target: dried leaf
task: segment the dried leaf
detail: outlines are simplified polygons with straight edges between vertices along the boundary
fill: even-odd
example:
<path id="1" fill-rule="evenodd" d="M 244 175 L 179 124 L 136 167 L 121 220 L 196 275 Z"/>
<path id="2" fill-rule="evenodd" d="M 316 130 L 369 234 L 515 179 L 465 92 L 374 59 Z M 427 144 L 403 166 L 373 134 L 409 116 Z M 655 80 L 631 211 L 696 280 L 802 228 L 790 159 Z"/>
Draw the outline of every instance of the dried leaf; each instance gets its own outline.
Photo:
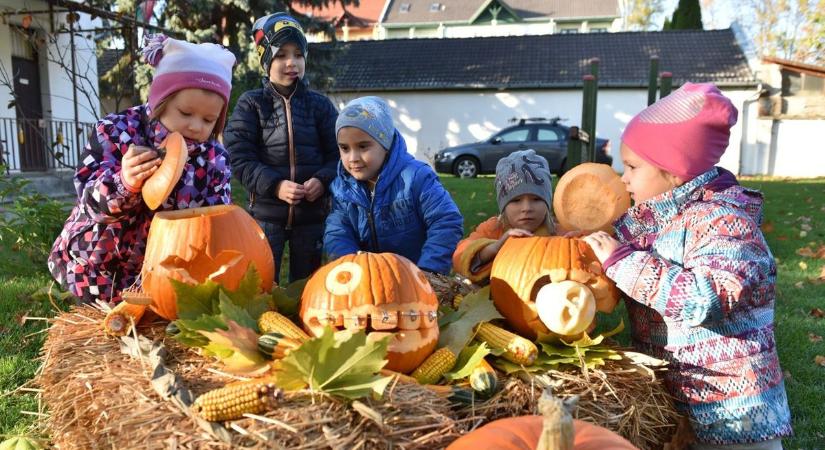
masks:
<path id="1" fill-rule="evenodd" d="M 794 286 L 798 289 L 802 289 L 804 286 L 804 282 L 802 281 L 800 281 L 794 284 Z"/>
<path id="2" fill-rule="evenodd" d="M 762 224 L 761 229 L 763 233 L 767 234 L 771 233 L 776 230 L 775 229 L 775 224 L 771 221 L 767 221 Z"/>
<path id="3" fill-rule="evenodd" d="M 816 318 L 825 318 L 825 311 L 819 308 L 814 308 L 810 311 L 810 315 Z"/>
<path id="4" fill-rule="evenodd" d="M 825 356 L 820 355 L 816 355 L 814 359 L 814 362 L 818 365 L 825 367 Z"/>
<path id="5" fill-rule="evenodd" d="M 809 341 L 812 343 L 817 343 L 822 341 L 823 339 L 822 337 L 811 332 L 809 332 L 808 335 Z"/>
<path id="6" fill-rule="evenodd" d="M 803 271 L 808 269 L 807 263 L 803 262 L 805 261 L 800 261 L 798 264 L 798 265 Z"/>
<path id="7" fill-rule="evenodd" d="M 777 237 L 777 240 L 782 241 L 784 241 L 788 240 L 788 237 L 784 235 L 781 235 Z"/>
<path id="8" fill-rule="evenodd" d="M 802 230 L 804 231 L 800 231 L 799 236 L 801 238 L 803 238 L 807 237 L 807 231 L 806 231 Z"/>

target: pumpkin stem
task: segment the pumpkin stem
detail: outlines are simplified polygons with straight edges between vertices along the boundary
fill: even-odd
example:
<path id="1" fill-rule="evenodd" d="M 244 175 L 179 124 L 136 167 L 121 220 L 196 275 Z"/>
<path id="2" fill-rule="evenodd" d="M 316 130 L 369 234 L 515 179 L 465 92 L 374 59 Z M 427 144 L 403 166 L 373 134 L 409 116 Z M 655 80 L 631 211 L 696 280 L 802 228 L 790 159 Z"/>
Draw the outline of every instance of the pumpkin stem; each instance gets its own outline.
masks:
<path id="1" fill-rule="evenodd" d="M 536 450 L 574 450 L 574 424 L 572 414 L 577 405 L 578 400 L 578 396 L 574 396 L 564 401 L 556 397 L 552 394 L 552 390 L 548 388 L 544 392 L 539 400 L 538 408 L 543 417 L 543 425 L 542 432 Z"/>

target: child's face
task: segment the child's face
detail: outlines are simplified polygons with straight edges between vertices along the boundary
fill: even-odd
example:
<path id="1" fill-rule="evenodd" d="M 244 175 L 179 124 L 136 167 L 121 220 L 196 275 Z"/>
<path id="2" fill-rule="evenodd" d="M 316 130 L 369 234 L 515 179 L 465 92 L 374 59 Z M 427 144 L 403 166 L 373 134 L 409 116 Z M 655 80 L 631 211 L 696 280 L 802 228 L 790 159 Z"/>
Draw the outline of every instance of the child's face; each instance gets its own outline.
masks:
<path id="1" fill-rule="evenodd" d="M 292 43 L 286 43 L 280 47 L 272 59 L 269 72 L 269 78 L 271 82 L 283 86 L 290 86 L 297 80 L 303 78 L 305 71 L 305 57 L 296 44 Z"/>
<path id="2" fill-rule="evenodd" d="M 386 157 L 387 151 L 367 133 L 358 128 L 352 127 L 344 127 L 339 130 L 337 138 L 341 161 L 345 169 L 355 178 L 360 181 L 373 181 L 377 180 L 381 167 Z"/>
<path id="3" fill-rule="evenodd" d="M 179 91 L 170 99 L 159 118 L 162 124 L 171 132 L 179 132 L 187 139 L 198 142 L 205 142 L 209 140 L 224 106 L 224 99 L 216 93 L 210 91 L 194 88 L 188 88 Z"/>
<path id="4" fill-rule="evenodd" d="M 523 194 L 510 201 L 505 207 L 504 212 L 507 222 L 511 227 L 523 229 L 527 231 L 534 232 L 543 224 L 545 223 L 548 212 L 547 204 L 541 197 L 531 194 Z"/>
<path id="5" fill-rule="evenodd" d="M 622 144 L 620 149 L 623 163 L 625 168 L 621 179 L 635 204 L 638 204 L 656 196 L 669 191 L 683 183 L 677 177 L 654 166 L 639 156 L 625 144 Z"/>

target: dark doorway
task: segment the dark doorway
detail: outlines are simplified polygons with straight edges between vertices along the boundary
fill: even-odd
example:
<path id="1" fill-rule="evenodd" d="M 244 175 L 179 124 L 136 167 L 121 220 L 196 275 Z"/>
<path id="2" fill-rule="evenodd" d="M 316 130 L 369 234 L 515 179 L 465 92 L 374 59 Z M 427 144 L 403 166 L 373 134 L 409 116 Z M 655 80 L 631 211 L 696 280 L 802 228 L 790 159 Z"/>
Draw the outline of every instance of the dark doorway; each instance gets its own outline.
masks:
<path id="1" fill-rule="evenodd" d="M 37 61 L 18 57 L 12 57 L 12 66 L 14 82 L 14 90 L 17 96 L 16 101 L 16 114 L 18 125 L 17 131 L 19 143 L 21 171 L 43 171 L 47 169 L 46 149 L 43 134 L 44 129 L 40 126 L 42 121 L 43 115 L 41 100 L 40 82 Z"/>

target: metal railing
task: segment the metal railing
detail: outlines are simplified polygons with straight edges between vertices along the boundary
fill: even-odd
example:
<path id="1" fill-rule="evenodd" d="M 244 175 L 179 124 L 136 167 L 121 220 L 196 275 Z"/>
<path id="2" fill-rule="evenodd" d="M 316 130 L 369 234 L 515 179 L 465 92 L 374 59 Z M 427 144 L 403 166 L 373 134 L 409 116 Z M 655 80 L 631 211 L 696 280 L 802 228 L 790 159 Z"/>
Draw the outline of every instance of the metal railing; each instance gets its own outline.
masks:
<path id="1" fill-rule="evenodd" d="M 39 172 L 60 169 L 73 169 L 77 167 L 80 157 L 87 142 L 89 134 L 94 129 L 94 123 L 86 122 L 76 122 L 68 120 L 30 119 L 0 118 L 0 163 L 5 164 L 8 172 Z"/>

